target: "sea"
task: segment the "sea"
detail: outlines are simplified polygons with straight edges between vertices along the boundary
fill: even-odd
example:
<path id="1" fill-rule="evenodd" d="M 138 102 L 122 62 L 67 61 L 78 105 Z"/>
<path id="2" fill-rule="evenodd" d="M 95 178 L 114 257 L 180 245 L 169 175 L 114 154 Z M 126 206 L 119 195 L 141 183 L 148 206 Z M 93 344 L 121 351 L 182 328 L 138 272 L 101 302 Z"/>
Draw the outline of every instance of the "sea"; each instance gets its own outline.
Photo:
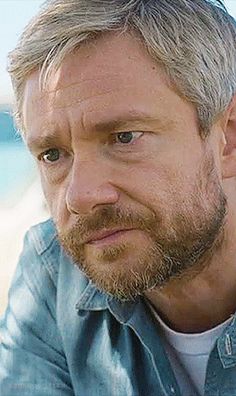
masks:
<path id="1" fill-rule="evenodd" d="M 22 140 L 19 133 L 16 128 L 14 122 L 11 108 L 6 106 L 1 106 L 0 109 L 0 207 L 11 206 L 17 203 L 35 178 L 37 173 L 35 162 Z"/>

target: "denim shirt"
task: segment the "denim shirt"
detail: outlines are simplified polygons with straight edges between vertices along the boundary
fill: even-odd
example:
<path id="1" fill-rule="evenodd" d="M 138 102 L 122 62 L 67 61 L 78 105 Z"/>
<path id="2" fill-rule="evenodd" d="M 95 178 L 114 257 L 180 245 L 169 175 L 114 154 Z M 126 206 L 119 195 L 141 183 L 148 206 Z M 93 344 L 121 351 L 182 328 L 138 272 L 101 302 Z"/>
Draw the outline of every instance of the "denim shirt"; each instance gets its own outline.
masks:
<path id="1" fill-rule="evenodd" d="M 7 396 L 139 396 L 190 396 L 181 394 L 160 338 L 157 326 L 143 298 L 139 298 L 134 302 L 121 302 L 100 291 L 93 285 L 64 252 L 57 239 L 57 235 L 53 222 L 49 220 L 32 228 L 25 237 L 24 248 L 19 261 L 10 290 L 8 307 L 0 323 L 0 396 Z M 236 396 L 236 321 L 235 317 L 218 340 L 210 355 L 207 370 L 205 389 L 205 396 Z"/>

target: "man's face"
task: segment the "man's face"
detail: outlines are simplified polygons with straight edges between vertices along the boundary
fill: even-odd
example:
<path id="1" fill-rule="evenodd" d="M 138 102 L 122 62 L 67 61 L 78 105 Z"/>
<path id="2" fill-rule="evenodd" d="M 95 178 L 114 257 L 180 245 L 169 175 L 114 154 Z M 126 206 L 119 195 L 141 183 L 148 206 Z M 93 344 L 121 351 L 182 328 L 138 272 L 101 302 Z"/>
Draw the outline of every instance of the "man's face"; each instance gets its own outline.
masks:
<path id="1" fill-rule="evenodd" d="M 38 72 L 33 73 L 26 82 L 23 114 L 27 132 L 26 137 L 28 145 L 38 161 L 44 192 L 62 244 L 78 265 L 97 286 L 119 298 L 132 298 L 151 288 L 162 286 L 174 277 L 196 270 L 205 254 L 214 248 L 222 233 L 226 202 L 220 183 L 220 170 L 216 165 L 214 145 L 209 138 L 205 143 L 200 138 L 195 108 L 181 98 L 171 87 L 162 68 L 153 61 L 134 37 L 124 34 L 119 36 L 107 35 L 67 56 L 59 69 L 50 79 L 46 88 L 40 93 L 38 82 L 39 76 Z"/>

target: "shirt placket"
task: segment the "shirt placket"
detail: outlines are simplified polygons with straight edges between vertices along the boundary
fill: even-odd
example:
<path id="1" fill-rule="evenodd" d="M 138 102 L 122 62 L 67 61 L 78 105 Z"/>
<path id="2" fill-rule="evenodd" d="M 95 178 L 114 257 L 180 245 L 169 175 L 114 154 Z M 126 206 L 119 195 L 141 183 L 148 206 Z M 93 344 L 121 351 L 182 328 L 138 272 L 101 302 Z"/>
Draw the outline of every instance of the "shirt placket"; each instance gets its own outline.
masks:
<path id="1" fill-rule="evenodd" d="M 205 396 L 236 396 L 236 328 L 235 317 L 232 322 L 226 329 L 218 340 L 215 346 L 210 355 L 207 368 L 205 386 Z"/>
<path id="2" fill-rule="evenodd" d="M 146 351 L 152 363 L 152 368 L 156 375 L 157 384 L 156 388 L 157 390 L 156 395 L 161 396 L 181 396 L 178 385 L 166 354 L 156 327 L 150 315 L 148 315 L 146 307 L 141 298 L 139 301 L 134 304 L 132 309 L 128 313 L 120 308 L 118 302 L 113 300 L 109 304 L 111 312 L 122 324 L 130 327 L 138 338 L 142 346 Z"/>

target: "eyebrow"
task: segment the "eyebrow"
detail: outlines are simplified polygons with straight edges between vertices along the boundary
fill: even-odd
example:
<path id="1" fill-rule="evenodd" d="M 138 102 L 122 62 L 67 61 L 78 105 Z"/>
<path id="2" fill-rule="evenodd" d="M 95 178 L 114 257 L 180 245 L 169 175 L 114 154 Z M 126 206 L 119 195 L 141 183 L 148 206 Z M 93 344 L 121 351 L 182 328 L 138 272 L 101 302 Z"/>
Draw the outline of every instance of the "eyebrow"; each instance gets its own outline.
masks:
<path id="1" fill-rule="evenodd" d="M 57 131 L 53 131 L 49 134 L 44 136 L 41 136 L 30 138 L 27 140 L 27 134 L 26 136 L 26 140 L 27 146 L 32 153 L 38 151 L 44 150 L 47 148 L 53 147 L 57 145 L 60 140 L 60 135 Z"/>
<path id="2" fill-rule="evenodd" d="M 144 113 L 138 113 L 134 112 L 136 113 L 130 113 L 125 116 L 118 117 L 104 121 L 98 122 L 90 129 L 99 132 L 113 130 L 117 130 L 126 127 L 128 124 L 133 123 L 144 123 L 146 122 L 151 123 L 149 122 L 155 123 L 155 126 L 159 128 L 166 129 L 170 127 L 174 123 L 169 120 L 165 120 L 165 122 L 159 121 L 161 120 L 151 115 Z"/>
<path id="3" fill-rule="evenodd" d="M 144 123 L 146 122 L 155 124 L 155 127 L 164 131 L 168 129 L 174 125 L 173 121 L 168 119 L 164 120 L 164 122 L 154 116 L 146 113 L 140 112 L 129 112 L 128 114 L 111 118 L 103 121 L 94 123 L 90 128 L 91 132 L 95 132 L 99 133 L 113 130 L 115 131 L 120 129 L 125 128 L 130 124 L 140 123 Z M 32 137 L 27 140 L 27 145 L 30 151 L 33 152 L 43 150 L 57 145 L 60 141 L 60 133 L 58 130 L 54 130 L 44 136 Z"/>
<path id="4" fill-rule="evenodd" d="M 137 124 L 152 123 L 154 127 L 163 130 L 167 130 L 171 127 L 173 127 L 174 122 L 168 118 L 162 120 L 155 114 L 149 113 L 141 109 L 133 110 L 125 112 L 119 112 L 112 118 L 108 115 L 107 119 L 94 123 L 94 125 L 91 125 L 91 130 L 98 132 L 121 129 L 132 123 L 134 124 L 137 123 Z"/>

